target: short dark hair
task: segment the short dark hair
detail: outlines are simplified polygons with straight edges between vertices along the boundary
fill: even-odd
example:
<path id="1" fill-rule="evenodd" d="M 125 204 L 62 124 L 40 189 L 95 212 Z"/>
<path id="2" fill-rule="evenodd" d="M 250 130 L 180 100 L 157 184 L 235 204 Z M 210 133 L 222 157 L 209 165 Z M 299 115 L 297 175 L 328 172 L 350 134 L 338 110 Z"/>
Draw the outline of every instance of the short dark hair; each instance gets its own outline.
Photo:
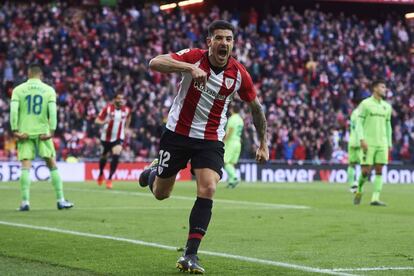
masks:
<path id="1" fill-rule="evenodd" d="M 371 84 L 371 89 L 373 90 L 374 88 L 380 84 L 386 84 L 386 81 L 385 80 L 380 78 L 381 79 L 378 79 L 374 80 Z"/>
<path id="2" fill-rule="evenodd" d="M 235 113 L 239 113 L 241 108 L 240 109 L 240 105 L 235 103 L 233 103 L 232 108 L 233 112 Z"/>
<path id="3" fill-rule="evenodd" d="M 41 65 L 40 65 L 37 63 L 33 63 L 29 64 L 28 68 L 28 72 L 30 72 L 32 74 L 38 74 L 42 73 L 42 69 Z"/>
<path id="4" fill-rule="evenodd" d="M 121 96 L 124 97 L 124 95 L 123 91 L 120 90 L 116 92 L 113 94 L 113 98 L 114 100 L 117 96 Z"/>
<path id="5" fill-rule="evenodd" d="M 223 20 L 215 20 L 217 21 L 213 21 L 208 27 L 208 37 L 212 37 L 214 33 L 214 31 L 219 29 L 226 30 L 231 30 L 234 36 L 235 30 L 235 29 L 233 25 L 227 21 Z"/>

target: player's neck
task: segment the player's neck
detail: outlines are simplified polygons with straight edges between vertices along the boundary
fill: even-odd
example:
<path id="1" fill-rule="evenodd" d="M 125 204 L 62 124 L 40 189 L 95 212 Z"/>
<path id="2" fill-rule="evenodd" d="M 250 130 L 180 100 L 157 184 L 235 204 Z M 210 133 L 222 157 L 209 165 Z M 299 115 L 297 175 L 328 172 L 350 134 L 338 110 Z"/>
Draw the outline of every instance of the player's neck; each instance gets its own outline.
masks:
<path id="1" fill-rule="evenodd" d="M 34 81 L 41 81 L 40 77 L 36 76 L 29 76 L 28 79 Z"/>
<path id="2" fill-rule="evenodd" d="M 379 101 L 383 100 L 382 99 L 381 95 L 375 94 L 373 96 L 375 100 Z"/>
<path id="3" fill-rule="evenodd" d="M 229 61 L 229 58 L 227 61 L 224 65 L 218 65 L 215 61 L 212 55 L 208 55 L 208 60 L 210 67 L 215 73 L 215 74 L 219 74 L 220 72 L 224 71 Z"/>

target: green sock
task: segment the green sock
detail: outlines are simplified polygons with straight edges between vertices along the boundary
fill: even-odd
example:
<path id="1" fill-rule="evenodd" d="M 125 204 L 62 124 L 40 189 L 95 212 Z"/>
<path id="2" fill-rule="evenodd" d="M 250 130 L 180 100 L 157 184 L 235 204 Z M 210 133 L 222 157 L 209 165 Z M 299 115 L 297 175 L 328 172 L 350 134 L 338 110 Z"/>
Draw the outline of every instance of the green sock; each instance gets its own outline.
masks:
<path id="1" fill-rule="evenodd" d="M 383 184 L 382 175 L 375 175 L 374 184 L 374 190 L 371 201 L 379 201 L 380 197 L 380 192 L 381 194 Z"/>
<path id="2" fill-rule="evenodd" d="M 352 187 L 354 183 L 355 173 L 355 169 L 353 165 L 349 165 L 347 171 L 347 176 L 349 187 Z"/>
<path id="3" fill-rule="evenodd" d="M 358 192 L 361 193 L 362 193 L 363 189 L 363 187 L 364 183 L 368 180 L 368 176 L 365 176 L 361 173 L 358 180 Z"/>
<path id="4" fill-rule="evenodd" d="M 21 195 L 22 201 L 29 201 L 30 197 L 30 186 L 31 182 L 30 175 L 30 169 L 24 168 L 22 168 L 21 172 L 20 181 Z"/>
<path id="5" fill-rule="evenodd" d="M 58 168 L 54 168 L 50 170 L 51 180 L 55 190 L 57 200 L 61 200 L 64 199 L 63 190 L 63 186 L 61 178 L 57 169 Z"/>
<path id="6" fill-rule="evenodd" d="M 235 168 L 233 164 L 231 164 L 227 163 L 229 164 L 225 164 L 224 168 L 228 175 L 228 182 L 231 183 L 235 182 L 237 180 L 236 176 L 236 172 Z"/>

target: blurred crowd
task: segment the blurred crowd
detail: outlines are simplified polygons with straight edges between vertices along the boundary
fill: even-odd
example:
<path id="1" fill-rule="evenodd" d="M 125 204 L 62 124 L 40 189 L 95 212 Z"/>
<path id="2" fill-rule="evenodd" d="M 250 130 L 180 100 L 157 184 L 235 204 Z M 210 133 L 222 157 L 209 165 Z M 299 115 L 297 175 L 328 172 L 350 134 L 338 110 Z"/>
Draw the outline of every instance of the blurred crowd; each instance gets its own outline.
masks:
<path id="1" fill-rule="evenodd" d="M 283 8 L 273 14 L 260 15 L 252 8 L 247 16 L 248 22 L 242 22 L 239 13 L 231 13 L 215 7 L 205 12 L 196 14 L 180 9 L 164 12 L 154 5 L 149 5 L 144 8 L 75 7 L 61 1 L 45 4 L 26 3 L 18 4 L 6 1 L 0 8 L 0 91 L 0 159 L 11 160 L 16 159 L 15 140 L 10 136 L 9 117 L 9 99 L 13 87 L 26 79 L 26 64 L 36 61 L 44 65 L 46 82 L 55 87 L 58 96 L 59 114 L 55 143 L 60 161 L 70 157 L 83 160 L 96 160 L 100 154 L 99 129 L 94 123 L 97 114 L 112 98 L 115 92 L 122 91 L 126 97 L 128 106 L 132 108 L 132 122 L 127 134 L 122 159 L 128 161 L 147 159 L 157 155 L 159 139 L 180 80 L 180 75 L 164 75 L 148 70 L 148 60 L 159 54 L 194 47 L 206 48 L 205 39 L 209 23 L 216 19 L 226 19 L 237 27 L 234 54 L 246 67 L 251 74 L 264 107 L 269 125 L 270 154 L 272 160 L 310 160 L 316 162 L 346 162 L 349 117 L 353 107 L 352 100 L 369 89 L 370 80 L 381 77 L 387 81 L 388 91 L 387 99 L 394 108 L 392 118 L 394 144 L 391 153 L 391 159 L 414 163 L 414 94 L 411 89 L 414 85 L 413 59 L 410 54 L 410 37 L 413 31 L 401 18 L 390 17 L 384 21 L 368 20 L 342 14 L 331 14 L 315 9 L 298 12 L 291 8 Z M 243 104 L 242 115 L 247 123 L 244 132 L 242 158 L 253 158 L 257 143 L 254 128 L 247 106 Z"/>

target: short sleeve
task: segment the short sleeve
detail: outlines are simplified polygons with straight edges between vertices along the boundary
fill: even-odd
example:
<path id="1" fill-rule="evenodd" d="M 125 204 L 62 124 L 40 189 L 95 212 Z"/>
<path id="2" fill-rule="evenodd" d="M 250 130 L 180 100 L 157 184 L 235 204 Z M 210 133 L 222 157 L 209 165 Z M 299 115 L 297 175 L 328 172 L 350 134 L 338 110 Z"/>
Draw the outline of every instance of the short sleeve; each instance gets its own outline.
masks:
<path id="1" fill-rule="evenodd" d="M 49 92 L 49 96 L 48 103 L 52 102 L 55 103 L 56 103 L 56 93 L 54 89 L 52 88 L 50 88 Z"/>
<path id="2" fill-rule="evenodd" d="M 358 117 L 365 119 L 366 115 L 366 109 L 367 111 L 365 104 L 365 102 L 363 102 L 359 105 L 358 110 L 359 108 Z"/>
<path id="3" fill-rule="evenodd" d="M 251 102 L 255 99 L 257 94 L 251 77 L 244 67 L 243 66 L 240 70 L 241 76 L 241 84 L 240 88 L 238 92 L 239 95 L 242 100 L 247 102 Z"/>
<path id="4" fill-rule="evenodd" d="M 170 54 L 172 58 L 178 61 L 190 63 L 194 64 L 194 63 L 198 62 L 206 51 L 206 50 L 199 49 L 195 48 L 196 49 L 184 49 L 175 53 L 172 53 Z"/>
<path id="5" fill-rule="evenodd" d="M 17 87 L 13 89 L 11 97 L 11 101 L 19 101 L 19 90 Z"/>
<path id="6" fill-rule="evenodd" d="M 108 106 L 105 106 L 105 108 L 101 110 L 101 111 L 98 116 L 99 120 L 104 121 L 107 115 L 107 112 Z"/>

